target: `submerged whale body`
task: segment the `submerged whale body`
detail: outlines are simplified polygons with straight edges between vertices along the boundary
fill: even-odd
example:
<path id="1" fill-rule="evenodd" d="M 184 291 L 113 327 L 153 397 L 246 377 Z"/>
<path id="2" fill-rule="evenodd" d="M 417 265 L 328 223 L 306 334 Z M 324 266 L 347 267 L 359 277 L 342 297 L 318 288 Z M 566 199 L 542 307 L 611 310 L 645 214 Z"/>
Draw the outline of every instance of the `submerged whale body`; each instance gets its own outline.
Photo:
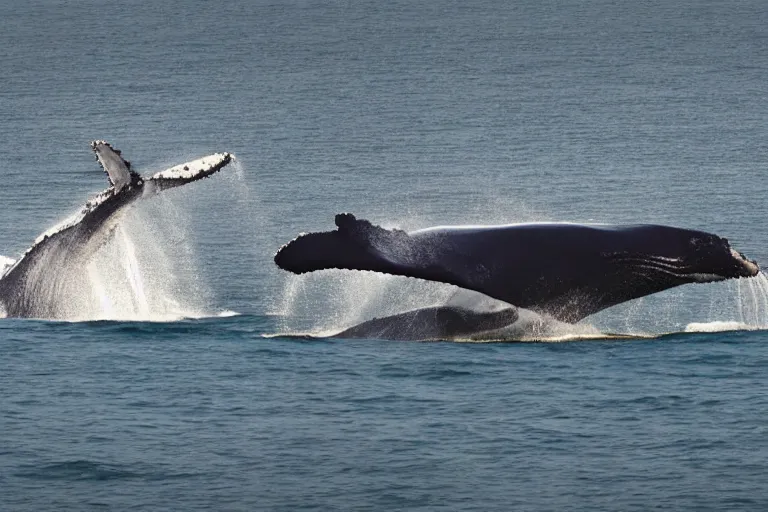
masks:
<path id="1" fill-rule="evenodd" d="M 0 278 L 0 311 L 7 316 L 18 317 L 61 318 L 62 304 L 68 300 L 64 288 L 68 269 L 74 269 L 73 265 L 82 266 L 111 236 L 123 213 L 137 200 L 150 197 L 162 191 L 196 181 L 214 174 L 230 163 L 233 157 L 230 153 L 217 153 L 173 167 L 148 177 L 143 177 L 132 170 L 129 162 L 122 158 L 121 153 L 106 142 L 100 140 L 90 143 L 95 155 L 109 179 L 110 187 L 87 202 L 79 212 L 39 236 L 34 243 L 15 263 L 6 267 Z"/>
<path id="2" fill-rule="evenodd" d="M 330 268 L 372 271 L 452 284 L 568 323 L 575 323 L 585 317 L 617 304 L 688 283 L 701 283 L 758 275 L 759 266 L 731 248 L 727 240 L 711 233 L 657 225 L 591 225 L 556 223 L 539 223 L 492 226 L 443 226 L 414 231 L 388 230 L 347 214 L 336 215 L 337 231 L 303 234 L 279 249 L 274 259 L 279 267 L 297 274 Z M 391 321 L 396 324 L 400 321 L 396 314 Z"/>
<path id="3" fill-rule="evenodd" d="M 330 336 L 334 338 L 356 339 L 360 338 L 396 340 L 430 341 L 445 340 L 469 336 L 484 332 L 498 330 L 515 323 L 519 317 L 517 309 L 511 306 L 497 311 L 478 312 L 467 308 L 453 306 L 441 306 L 413 310 L 390 316 L 368 320 Z"/>

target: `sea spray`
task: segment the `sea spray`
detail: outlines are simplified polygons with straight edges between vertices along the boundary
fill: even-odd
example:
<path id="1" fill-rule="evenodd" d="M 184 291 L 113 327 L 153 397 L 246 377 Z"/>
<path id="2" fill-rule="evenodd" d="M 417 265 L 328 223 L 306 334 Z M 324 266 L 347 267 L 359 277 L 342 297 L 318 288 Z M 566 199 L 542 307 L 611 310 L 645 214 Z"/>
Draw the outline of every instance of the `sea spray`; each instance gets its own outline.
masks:
<path id="1" fill-rule="evenodd" d="M 733 288 L 733 292 L 735 296 L 735 301 L 738 307 L 738 315 L 740 323 L 748 328 L 759 329 L 764 329 L 768 328 L 768 277 L 761 271 L 758 275 L 752 278 L 736 280 L 736 284 Z"/>
<path id="2" fill-rule="evenodd" d="M 76 321 L 99 320 L 137 320 L 166 321 L 189 317 L 211 316 L 209 298 L 197 268 L 197 261 L 191 246 L 188 242 L 189 236 L 181 216 L 172 204 L 158 199 L 147 209 L 138 207 L 131 210 L 112 231 L 111 235 L 100 239 L 102 245 L 94 251 L 73 252 L 64 246 L 42 254 L 40 263 L 33 266 L 27 277 L 27 285 L 24 291 L 26 299 L 34 303 L 40 317 Z"/>
<path id="3" fill-rule="evenodd" d="M 110 300 L 100 302 L 97 310 L 89 312 L 89 316 L 104 318 L 107 313 L 102 307 L 108 303 L 112 305 L 110 318 L 124 320 L 150 320 L 165 321 L 188 317 L 210 316 L 210 294 L 198 269 L 194 249 L 189 241 L 190 235 L 183 213 L 169 201 L 158 198 L 130 212 L 117 229 L 113 238 L 93 259 L 93 263 L 98 270 L 96 279 L 90 282 L 93 289 L 106 289 Z"/>
<path id="4" fill-rule="evenodd" d="M 336 332 L 368 319 L 386 316 L 413 309 L 446 304 L 458 289 L 454 286 L 368 272 L 355 272 L 335 270 L 326 270 L 298 276 L 288 276 L 284 283 L 282 299 L 270 313 L 282 316 L 281 329 L 287 332 Z"/>
<path id="5" fill-rule="evenodd" d="M 708 331 L 768 328 L 768 278 L 762 272 L 758 276 L 715 283 L 684 286 L 617 305 L 574 325 L 557 322 L 551 319 L 526 318 L 526 329 L 517 328 L 476 336 L 474 340 L 562 340 L 605 337 L 605 333 L 644 337 L 683 331 Z M 282 316 L 281 332 L 298 332 L 324 335 L 337 332 L 367 319 L 385 316 L 421 307 L 452 305 L 483 309 L 497 301 L 489 298 L 479 301 L 469 292 L 453 286 L 367 272 L 329 270 L 298 276 L 290 276 L 285 280 L 282 301 L 272 313 Z"/>
<path id="6" fill-rule="evenodd" d="M 93 263 L 89 263 L 87 268 L 88 274 L 88 281 L 90 284 L 92 297 L 96 304 L 96 310 L 101 314 L 93 319 L 100 319 L 98 320 L 116 318 L 114 304 L 101 280 L 97 266 Z"/>
<path id="7" fill-rule="evenodd" d="M 113 235 L 88 262 L 86 275 L 80 277 L 82 284 L 67 300 L 71 302 L 72 295 L 86 295 L 87 300 L 77 300 L 77 307 L 70 307 L 65 318 L 80 320 L 101 319 L 167 321 L 185 318 L 197 318 L 217 315 L 220 311 L 213 306 L 217 301 L 202 269 L 212 262 L 219 262 L 221 254 L 212 253 L 198 254 L 195 233 L 217 223 L 219 218 L 226 218 L 229 226 L 234 218 L 243 223 L 235 226 L 235 232 L 246 232 L 245 225 L 257 222 L 260 216 L 248 210 L 252 193 L 245 182 L 243 165 L 235 160 L 232 165 L 233 173 L 222 173 L 211 181 L 205 179 L 205 184 L 179 188 L 135 205 L 121 220 Z M 223 238 L 219 246 L 226 246 L 227 239 Z M 236 263 L 224 261 L 220 265 L 232 265 Z"/>
<path id="8" fill-rule="evenodd" d="M 11 258 L 4 256 L 0 255 L 0 277 L 2 277 L 5 273 L 7 271 L 12 267 L 15 262 L 15 260 Z"/>
<path id="9" fill-rule="evenodd" d="M 716 311 L 705 321 L 690 322 L 684 327 L 684 332 L 717 332 L 737 330 L 753 330 L 768 329 L 768 277 L 761 271 L 756 277 L 739 279 L 728 283 L 732 299 L 724 302 L 722 297 L 714 298 L 711 305 L 711 311 Z M 714 307 L 717 300 L 719 307 Z M 732 308 L 724 308 L 730 304 Z"/>
<path id="10" fill-rule="evenodd" d="M 136 251 L 133 243 L 127 235 L 122 227 L 118 227 L 119 240 L 123 249 L 123 261 L 126 277 L 131 289 L 137 313 L 140 318 L 150 318 L 150 308 L 144 288 L 144 284 L 139 263 L 136 257 Z"/>

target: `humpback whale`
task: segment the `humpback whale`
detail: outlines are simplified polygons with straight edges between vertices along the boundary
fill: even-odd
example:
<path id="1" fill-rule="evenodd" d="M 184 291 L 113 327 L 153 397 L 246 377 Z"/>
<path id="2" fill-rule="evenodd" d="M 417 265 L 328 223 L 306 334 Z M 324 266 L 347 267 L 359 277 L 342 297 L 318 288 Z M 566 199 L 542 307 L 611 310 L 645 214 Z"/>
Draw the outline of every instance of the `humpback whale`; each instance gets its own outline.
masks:
<path id="1" fill-rule="evenodd" d="M 106 190 L 87 201 L 82 209 L 69 218 L 40 235 L 26 252 L 12 264 L 0 269 L 0 309 L 6 316 L 19 317 L 60 318 L 60 303 L 67 299 L 62 293 L 64 274 L 75 265 L 83 265 L 111 236 L 121 217 L 133 203 L 140 199 L 148 198 L 162 191 L 196 181 L 214 174 L 230 163 L 233 157 L 230 153 L 217 153 L 175 166 L 147 177 L 143 177 L 131 169 L 131 164 L 121 156 L 121 152 L 102 140 L 91 142 L 91 147 L 108 178 L 110 186 Z"/>
<path id="2" fill-rule="evenodd" d="M 702 283 L 758 275 L 759 265 L 732 249 L 726 239 L 710 233 L 659 225 L 625 225 L 537 223 L 485 226 L 440 226 L 409 232 L 385 229 L 347 213 L 336 215 L 334 231 L 302 234 L 279 249 L 273 259 L 280 268 L 298 274 L 330 268 L 371 271 L 446 283 L 477 292 L 519 308 L 525 308 L 565 323 L 573 323 L 614 305 L 688 283 Z M 396 325 L 401 319 L 396 315 L 390 318 Z M 385 324 L 388 319 L 376 319 Z"/>

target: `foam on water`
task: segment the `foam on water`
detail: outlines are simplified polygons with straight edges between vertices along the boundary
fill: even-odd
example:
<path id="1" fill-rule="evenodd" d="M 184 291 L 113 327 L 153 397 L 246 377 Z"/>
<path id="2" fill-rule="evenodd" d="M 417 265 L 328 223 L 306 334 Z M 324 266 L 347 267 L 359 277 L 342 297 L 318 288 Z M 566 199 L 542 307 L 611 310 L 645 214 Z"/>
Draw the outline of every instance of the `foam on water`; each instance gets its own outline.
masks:
<path id="1" fill-rule="evenodd" d="M 742 323 L 744 322 L 730 321 L 712 321 L 714 322 L 690 323 L 685 327 L 685 332 L 700 332 L 704 333 L 733 331 L 744 330 L 758 330 L 759 328 L 753 325 Z"/>
<path id="2" fill-rule="evenodd" d="M 125 274 L 131 290 L 136 307 L 141 317 L 148 318 L 150 315 L 150 308 L 144 288 L 144 284 L 139 264 L 136 256 L 134 244 L 121 226 L 118 230 L 119 239 L 118 243 L 122 245 L 124 255 L 123 262 L 125 270 Z"/>

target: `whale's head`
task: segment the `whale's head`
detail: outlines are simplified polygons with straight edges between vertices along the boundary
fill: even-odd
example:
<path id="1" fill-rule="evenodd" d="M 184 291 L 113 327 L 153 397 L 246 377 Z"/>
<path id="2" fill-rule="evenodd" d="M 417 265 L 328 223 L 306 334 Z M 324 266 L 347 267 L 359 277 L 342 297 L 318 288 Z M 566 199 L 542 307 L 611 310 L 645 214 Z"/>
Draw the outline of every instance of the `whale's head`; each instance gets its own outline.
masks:
<path id="1" fill-rule="evenodd" d="M 727 239 L 711 233 L 661 226 L 644 225 L 625 231 L 632 234 L 627 245 L 622 250 L 605 254 L 616 264 L 619 272 L 629 272 L 633 275 L 641 276 L 646 283 L 658 283 L 663 286 L 720 281 L 727 279 L 756 276 L 760 271 L 759 265 L 731 247 Z"/>

